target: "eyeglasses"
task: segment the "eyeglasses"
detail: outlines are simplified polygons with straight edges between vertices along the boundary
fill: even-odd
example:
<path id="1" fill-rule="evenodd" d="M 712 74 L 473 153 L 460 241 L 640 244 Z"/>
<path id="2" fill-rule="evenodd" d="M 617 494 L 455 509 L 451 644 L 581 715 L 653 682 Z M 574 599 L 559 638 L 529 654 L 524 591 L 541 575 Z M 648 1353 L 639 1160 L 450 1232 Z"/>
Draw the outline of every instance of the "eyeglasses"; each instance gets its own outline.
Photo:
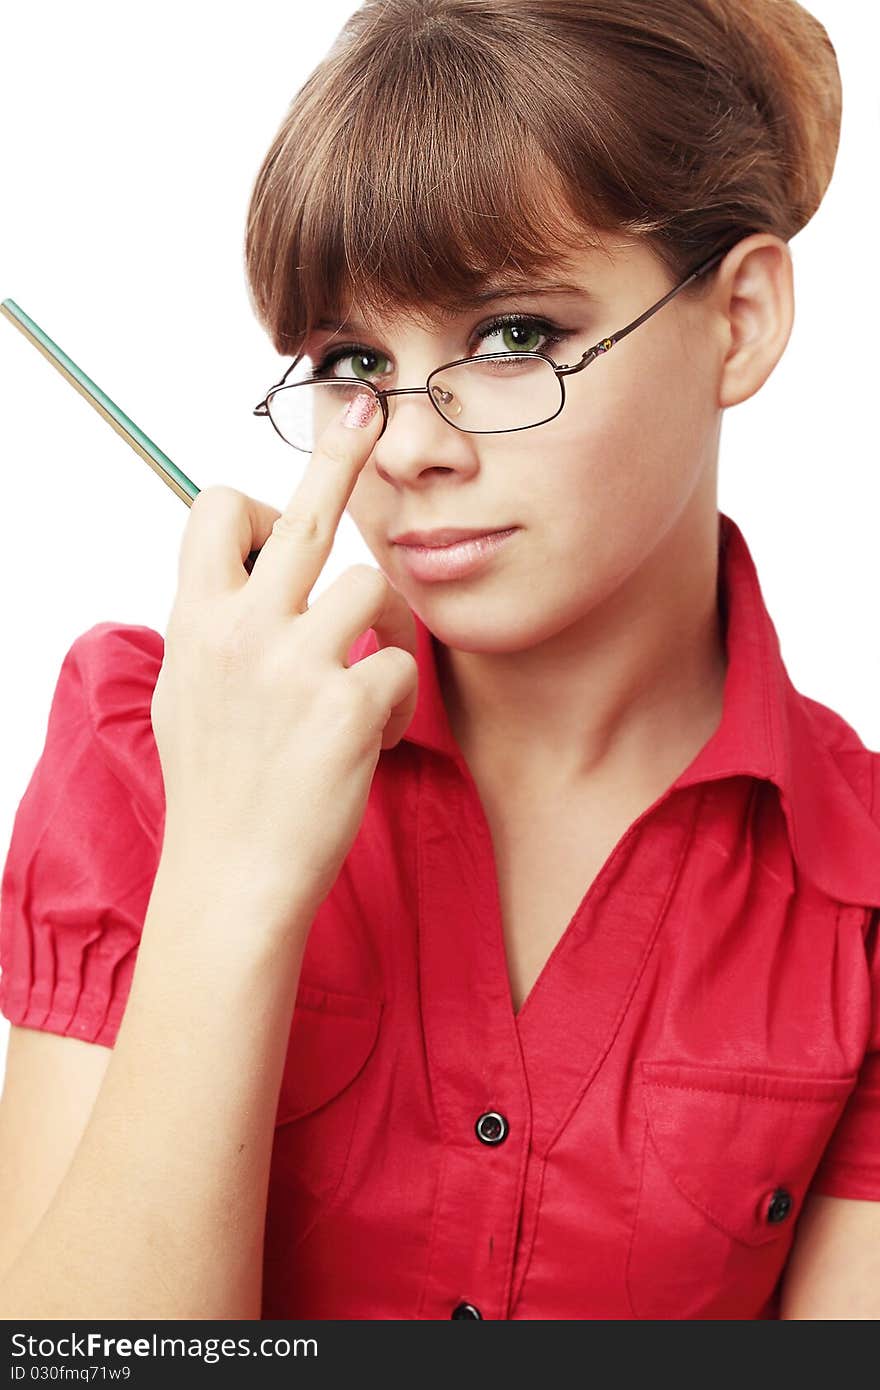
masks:
<path id="1" fill-rule="evenodd" d="M 323 377 L 311 372 L 301 381 L 287 382 L 295 362 L 254 410 L 254 415 L 268 416 L 280 437 L 299 451 L 312 453 L 317 437 L 348 400 L 365 389 L 376 395 L 384 416 L 379 438 L 388 424 L 388 397 L 406 394 L 425 394 L 442 418 L 459 431 L 478 434 L 513 432 L 549 422 L 561 412 L 565 403 L 564 378 L 583 370 L 654 314 L 696 278 L 715 266 L 733 247 L 727 245 L 696 267 L 687 277 L 631 323 L 590 347 L 574 365 L 558 364 L 542 351 L 494 353 L 453 360 L 431 371 L 423 387 L 381 389 L 358 377 Z"/>

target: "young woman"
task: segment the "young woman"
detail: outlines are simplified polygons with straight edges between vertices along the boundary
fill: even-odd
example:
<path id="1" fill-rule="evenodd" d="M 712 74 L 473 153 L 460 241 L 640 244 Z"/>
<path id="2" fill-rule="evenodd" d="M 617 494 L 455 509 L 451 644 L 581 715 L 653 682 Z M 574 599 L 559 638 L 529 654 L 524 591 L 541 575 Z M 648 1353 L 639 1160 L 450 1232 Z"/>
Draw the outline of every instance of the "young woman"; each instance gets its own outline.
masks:
<path id="1" fill-rule="evenodd" d="M 880 1198 L 880 760 L 840 716 L 792 687 L 743 534 L 716 506 L 721 413 L 759 391 L 784 352 L 794 317 L 790 241 L 817 209 L 833 169 L 841 115 L 838 70 L 825 30 L 793 0 L 366 0 L 297 95 L 255 181 L 245 252 L 256 312 L 293 367 L 256 408 L 310 461 L 284 513 L 227 488 L 207 488 L 190 511 L 168 632 L 102 622 L 75 641 L 61 669 L 43 755 L 18 811 L 3 882 L 2 1009 L 13 1026 L 0 1155 L 9 1209 L 0 1305 L 4 1317 L 671 1318 L 878 1317 Z M 347 508 L 379 565 L 354 567 L 307 604 Z M 74 1089 L 51 1183 L 33 1158 L 62 1080 Z"/>

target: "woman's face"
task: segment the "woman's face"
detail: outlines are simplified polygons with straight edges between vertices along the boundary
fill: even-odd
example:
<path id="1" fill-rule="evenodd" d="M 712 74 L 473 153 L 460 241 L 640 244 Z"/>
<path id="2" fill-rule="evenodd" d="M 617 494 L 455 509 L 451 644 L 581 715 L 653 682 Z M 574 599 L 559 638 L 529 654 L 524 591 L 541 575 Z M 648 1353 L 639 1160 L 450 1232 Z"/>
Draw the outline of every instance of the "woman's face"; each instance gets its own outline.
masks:
<path id="1" fill-rule="evenodd" d="M 675 522 L 702 481 L 711 525 L 715 519 L 714 478 L 720 423 L 718 385 L 725 340 L 707 306 L 680 294 L 589 367 L 565 380 L 565 406 L 555 418 L 534 428 L 499 434 L 467 434 L 447 424 L 424 395 L 390 397 L 388 423 L 359 476 L 347 509 L 383 573 L 441 642 L 464 651 L 509 651 L 536 644 L 584 617 L 615 592 L 648 556 Z M 673 287 L 668 274 L 645 245 L 629 240 L 608 243 L 609 258 L 593 251 L 560 265 L 558 276 L 542 276 L 541 283 L 563 279 L 575 284 L 571 290 L 511 292 L 433 328 L 415 326 L 413 319 L 363 323 L 354 302 L 343 333 L 318 337 L 307 347 L 313 362 L 344 343 L 372 349 L 375 358 L 341 357 L 330 370 L 336 376 L 366 375 L 380 387 L 422 386 L 430 370 L 447 361 L 480 353 L 542 349 L 558 364 L 573 364 L 594 343 L 630 323 Z M 518 528 L 472 575 L 429 582 L 410 573 L 401 548 L 390 539 L 406 531 L 442 528 Z M 485 332 L 494 317 L 515 314 L 525 320 L 511 332 L 509 325 Z"/>

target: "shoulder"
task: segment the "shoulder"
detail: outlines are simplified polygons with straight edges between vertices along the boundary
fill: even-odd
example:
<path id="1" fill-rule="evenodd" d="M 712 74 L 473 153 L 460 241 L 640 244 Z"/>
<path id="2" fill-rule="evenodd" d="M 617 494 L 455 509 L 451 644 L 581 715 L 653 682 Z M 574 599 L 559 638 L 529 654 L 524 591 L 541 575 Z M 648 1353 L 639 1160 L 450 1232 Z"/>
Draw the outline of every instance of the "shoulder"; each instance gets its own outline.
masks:
<path id="1" fill-rule="evenodd" d="M 137 818 L 154 833 L 165 806 L 159 759 L 152 728 L 151 711 L 152 696 L 164 656 L 164 637 L 148 626 L 103 621 L 77 636 L 64 655 L 52 701 L 44 756 L 67 751 L 75 744 L 83 749 L 88 744 L 93 764 L 99 761 L 126 790 Z"/>
<path id="2" fill-rule="evenodd" d="M 817 740 L 829 756 L 835 770 L 849 786 L 873 820 L 880 824 L 880 751 L 869 748 L 852 725 L 839 713 L 821 702 L 800 693 L 798 699 Z"/>
<path id="3" fill-rule="evenodd" d="M 112 1046 L 124 1006 L 162 841 L 165 793 L 151 722 L 152 693 L 161 664 L 165 641 L 150 628 L 104 621 L 77 636 L 62 658 L 51 702 L 43 749 L 17 808 L 3 870 L 0 898 L 0 1010 L 9 1022 Z"/>
<path id="4" fill-rule="evenodd" d="M 121 697 L 129 701 L 133 695 L 142 697 L 149 686 L 150 696 L 164 656 L 164 639 L 160 633 L 146 626 L 104 621 L 94 625 L 75 638 L 62 661 L 62 674 L 68 674 L 81 683 L 84 695 L 94 700 L 96 709 Z"/>
<path id="5" fill-rule="evenodd" d="M 817 700 L 799 692 L 797 697 L 806 712 L 818 734 L 830 752 L 835 755 L 861 754 L 880 761 L 880 752 L 868 748 L 852 725 L 837 711 Z"/>

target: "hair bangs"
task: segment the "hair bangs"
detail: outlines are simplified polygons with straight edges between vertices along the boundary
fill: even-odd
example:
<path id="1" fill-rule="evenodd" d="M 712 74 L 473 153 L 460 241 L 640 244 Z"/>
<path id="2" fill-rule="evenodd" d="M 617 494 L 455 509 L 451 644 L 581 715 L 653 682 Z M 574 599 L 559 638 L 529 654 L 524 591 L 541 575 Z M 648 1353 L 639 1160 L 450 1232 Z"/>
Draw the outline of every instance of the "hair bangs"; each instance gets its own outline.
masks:
<path id="1" fill-rule="evenodd" d="M 341 328 L 352 309 L 369 316 L 408 315 L 429 325 L 463 309 L 476 292 L 538 277 L 577 251 L 607 252 L 606 232 L 646 241 L 675 280 L 704 258 L 750 233 L 768 231 L 788 241 L 813 215 L 831 178 L 840 130 L 841 84 L 834 48 L 818 21 L 793 0 L 464 0 L 361 0 L 324 59 L 296 94 L 257 174 L 248 212 L 245 246 L 246 280 L 256 314 L 281 355 L 299 357 L 310 333 L 324 319 Z M 702 279 L 687 291 L 700 294 L 710 282 Z"/>
<path id="2" fill-rule="evenodd" d="M 582 187 L 577 211 L 570 202 L 570 188 L 535 132 L 536 112 L 477 51 L 457 44 L 454 59 L 433 63 L 422 49 L 396 60 L 386 51 L 375 53 L 354 85 L 342 69 L 335 121 L 294 150 L 291 141 L 277 165 L 286 169 L 287 188 L 273 190 L 274 236 L 261 226 L 258 200 L 251 232 L 284 274 L 255 279 L 273 285 L 274 297 L 259 309 L 278 352 L 297 357 L 317 324 L 328 320 L 341 329 L 353 309 L 366 318 L 400 314 L 429 325 L 461 311 L 476 292 L 499 283 L 527 283 L 543 271 L 558 267 L 568 254 L 597 246 L 596 230 L 611 225 L 599 206 L 585 205 Z M 422 41 L 435 47 L 450 36 L 436 27 Z"/>

